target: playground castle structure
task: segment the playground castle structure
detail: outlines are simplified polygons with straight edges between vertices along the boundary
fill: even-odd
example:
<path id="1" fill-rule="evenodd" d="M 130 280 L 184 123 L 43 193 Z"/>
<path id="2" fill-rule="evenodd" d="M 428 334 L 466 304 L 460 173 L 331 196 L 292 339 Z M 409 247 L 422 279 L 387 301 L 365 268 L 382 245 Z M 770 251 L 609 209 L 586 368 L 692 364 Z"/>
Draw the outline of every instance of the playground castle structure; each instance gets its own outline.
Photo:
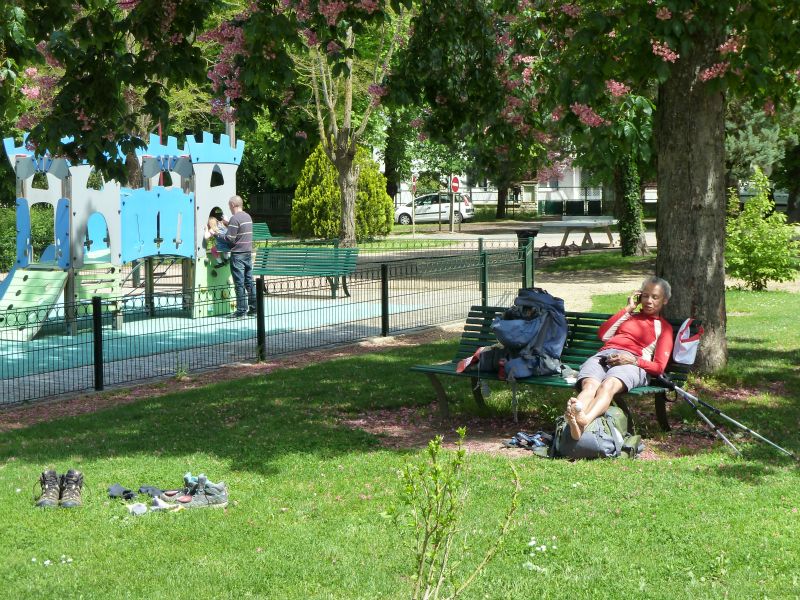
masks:
<path id="1" fill-rule="evenodd" d="M 204 231 L 211 211 L 228 212 L 228 199 L 236 193 L 235 177 L 245 145 L 224 134 L 215 142 L 211 133 L 204 132 L 200 141 L 190 135 L 181 149 L 173 136 L 164 144 L 153 134 L 146 148 L 136 152 L 145 186 L 131 190 L 112 180 L 90 187 L 93 166 L 35 153 L 24 143 L 19 147 L 12 137 L 4 140 L 5 150 L 16 177 L 16 258 L 12 269 L 0 285 L 0 339 L 26 341 L 35 337 L 56 304 L 61 300 L 68 334 L 77 334 L 78 313 L 94 295 L 106 299 L 104 310 L 114 313 L 113 327 L 119 327 L 123 319 L 121 266 L 132 263 L 144 281 L 144 304 L 152 314 L 155 308 L 154 262 L 168 257 L 180 263 L 183 311 L 193 317 L 227 314 L 233 309 L 229 267 L 207 257 Z M 31 208 L 38 204 L 48 205 L 54 213 L 53 243 L 35 260 L 32 245 Z M 33 180 L 37 173 L 46 175 L 47 189 L 33 187 Z M 163 173 L 169 173 L 170 186 L 158 185 Z"/>

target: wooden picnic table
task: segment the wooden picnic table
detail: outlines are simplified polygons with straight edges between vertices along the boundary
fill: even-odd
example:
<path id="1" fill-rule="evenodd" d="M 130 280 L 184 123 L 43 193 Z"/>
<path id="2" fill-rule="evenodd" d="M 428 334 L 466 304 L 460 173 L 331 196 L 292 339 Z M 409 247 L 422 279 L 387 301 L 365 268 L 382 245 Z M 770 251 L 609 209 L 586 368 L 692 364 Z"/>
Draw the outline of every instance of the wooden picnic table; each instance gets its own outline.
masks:
<path id="1" fill-rule="evenodd" d="M 616 225 L 618 221 L 610 217 L 566 217 L 560 221 L 549 221 L 538 224 L 538 227 L 545 229 L 564 229 L 564 235 L 560 245 L 564 248 L 567 244 L 568 236 L 574 231 L 582 232 L 584 234 L 581 243 L 581 248 L 594 248 L 595 245 L 591 237 L 591 231 L 599 229 L 605 231 L 608 237 L 609 243 L 612 247 L 614 244 L 611 226 Z"/>

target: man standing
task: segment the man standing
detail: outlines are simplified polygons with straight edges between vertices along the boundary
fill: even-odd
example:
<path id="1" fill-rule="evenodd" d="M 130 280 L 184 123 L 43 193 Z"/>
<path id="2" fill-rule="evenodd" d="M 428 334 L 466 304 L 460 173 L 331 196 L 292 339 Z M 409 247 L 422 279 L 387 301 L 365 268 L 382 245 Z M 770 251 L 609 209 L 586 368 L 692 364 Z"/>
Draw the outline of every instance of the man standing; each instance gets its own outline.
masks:
<path id="1" fill-rule="evenodd" d="M 238 318 L 256 314 L 256 294 L 252 271 L 252 238 L 253 224 L 250 215 L 243 210 L 243 201 L 240 196 L 236 195 L 231 197 L 228 204 L 232 215 L 226 223 L 227 232 L 218 236 L 223 239 L 231 245 L 231 254 L 230 265 L 236 296 L 236 311 L 229 317 Z"/>

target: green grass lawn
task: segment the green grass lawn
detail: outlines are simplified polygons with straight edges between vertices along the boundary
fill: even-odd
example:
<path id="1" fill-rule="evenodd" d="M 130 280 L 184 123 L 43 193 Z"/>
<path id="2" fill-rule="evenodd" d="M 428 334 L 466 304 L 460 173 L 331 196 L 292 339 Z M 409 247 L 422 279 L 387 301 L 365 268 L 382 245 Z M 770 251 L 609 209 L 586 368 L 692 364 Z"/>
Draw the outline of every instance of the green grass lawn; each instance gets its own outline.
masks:
<path id="1" fill-rule="evenodd" d="M 409 598 L 413 558 L 402 533 L 385 514 L 397 503 L 398 469 L 421 453 L 382 449 L 375 436 L 340 425 L 339 416 L 371 409 L 414 405 L 426 411 L 434 396 L 426 377 L 408 374 L 409 365 L 449 359 L 455 343 L 443 342 L 348 358 L 163 397 L 0 434 L 0 536 L 5 554 L 0 570 L 6 598 L 198 596 L 216 598 Z M 800 595 L 800 484 L 795 464 L 764 445 L 736 436 L 745 458 L 736 459 L 720 445 L 706 453 L 656 461 L 601 461 L 572 463 L 524 457 L 515 461 L 522 479 L 521 506 L 500 552 L 466 593 L 467 598 L 753 598 L 792 598 Z M 800 451 L 798 398 L 800 394 L 800 329 L 795 324 L 800 305 L 799 294 L 732 292 L 728 294 L 730 366 L 703 384 L 714 390 L 745 386 L 753 393 L 745 399 L 716 401 L 722 410 L 793 451 Z M 481 555 L 507 506 L 512 488 L 504 456 L 471 454 L 467 477 L 469 492 L 462 527 L 470 548 L 456 553 L 461 574 Z M 232 491 L 229 509 L 129 516 L 120 502 L 106 498 L 110 484 L 176 486 L 185 471 L 204 472 L 214 481 L 224 480 Z M 32 495 L 39 473 L 47 467 L 82 469 L 86 476 L 84 509 L 33 509 Z M 469 413 L 474 408 L 463 380 L 448 383 Z M 614 311 L 625 299 L 618 295 L 597 298 L 595 310 Z M 688 422 L 697 422 L 692 412 L 681 410 Z"/>
<path id="2" fill-rule="evenodd" d="M 557 258 L 551 261 L 543 262 L 536 266 L 537 270 L 550 273 L 604 270 L 618 270 L 622 271 L 643 270 L 653 270 L 655 263 L 655 255 L 644 256 L 623 256 L 618 249 L 607 251 L 586 253 L 582 254 Z"/>

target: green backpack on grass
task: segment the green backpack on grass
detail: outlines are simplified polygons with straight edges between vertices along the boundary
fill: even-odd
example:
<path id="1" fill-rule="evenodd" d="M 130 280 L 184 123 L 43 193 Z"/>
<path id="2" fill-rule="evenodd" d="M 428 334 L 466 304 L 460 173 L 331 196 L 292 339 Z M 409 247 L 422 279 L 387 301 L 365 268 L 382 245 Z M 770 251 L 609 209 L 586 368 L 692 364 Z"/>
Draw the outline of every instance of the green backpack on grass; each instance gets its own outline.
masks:
<path id="1" fill-rule="evenodd" d="M 611 406 L 604 415 L 600 416 L 587 426 L 578 441 L 573 439 L 565 419 L 562 415 L 556 421 L 556 429 L 551 446 L 535 449 L 536 454 L 550 458 L 590 459 L 597 458 L 615 458 L 620 457 L 633 458 L 644 449 L 640 435 L 631 435 L 628 431 L 628 422 L 625 414 L 619 407 Z"/>

